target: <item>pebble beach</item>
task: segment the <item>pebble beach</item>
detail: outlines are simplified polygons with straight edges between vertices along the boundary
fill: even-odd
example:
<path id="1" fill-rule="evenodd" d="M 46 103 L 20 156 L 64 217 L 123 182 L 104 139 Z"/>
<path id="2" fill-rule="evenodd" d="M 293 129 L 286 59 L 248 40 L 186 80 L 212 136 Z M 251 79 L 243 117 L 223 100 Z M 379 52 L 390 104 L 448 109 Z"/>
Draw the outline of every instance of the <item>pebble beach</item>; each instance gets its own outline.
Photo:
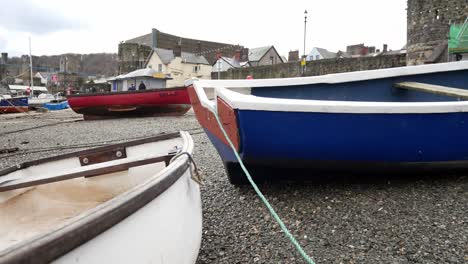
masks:
<path id="1" fill-rule="evenodd" d="M 316 263 L 468 263 L 468 174 L 462 175 L 437 175 L 412 177 L 384 176 L 375 175 L 371 178 L 354 178 L 346 181 L 326 180 L 299 181 L 285 180 L 260 183 L 259 187 L 300 244 Z M 183 130 L 191 133 L 195 143 L 194 158 L 203 175 L 204 183 L 201 188 L 203 212 L 203 229 L 202 242 L 197 263 L 306 263 L 278 226 L 250 185 L 236 186 L 229 183 L 219 156 L 197 121 L 192 110 L 182 117 L 160 117 L 130 118 L 86 121 L 69 109 L 55 112 L 0 115 L 0 165 L 1 169 L 23 162 L 107 144 Z"/>

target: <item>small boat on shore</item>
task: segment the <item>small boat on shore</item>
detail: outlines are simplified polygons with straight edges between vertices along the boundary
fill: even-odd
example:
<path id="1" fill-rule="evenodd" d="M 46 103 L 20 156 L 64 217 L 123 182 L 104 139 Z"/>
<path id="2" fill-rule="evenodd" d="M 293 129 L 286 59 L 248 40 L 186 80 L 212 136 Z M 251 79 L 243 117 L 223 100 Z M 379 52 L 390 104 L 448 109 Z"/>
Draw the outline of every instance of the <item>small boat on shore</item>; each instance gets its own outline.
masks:
<path id="1" fill-rule="evenodd" d="M 468 100 L 468 74 L 468 62 L 445 63 L 333 74 L 311 77 L 253 80 L 195 80 L 187 83 L 192 104 L 198 120 L 223 160 L 229 178 L 232 183 L 244 183 L 245 177 L 233 152 L 217 123 L 214 113 L 218 114 L 222 124 L 239 155 L 253 176 L 269 177 L 277 172 L 291 175 L 301 171 L 308 177 L 319 177 L 326 174 L 357 174 L 408 173 L 467 170 L 468 166 Z M 206 93 L 214 89 L 214 101 L 208 99 Z"/>
<path id="2" fill-rule="evenodd" d="M 122 117 L 145 116 L 184 115 L 191 107 L 187 91 L 185 87 L 179 88 L 170 88 L 128 91 L 122 91 L 106 93 L 80 94 L 67 96 L 69 105 L 75 113 L 83 114 L 85 120 Z"/>
<path id="3" fill-rule="evenodd" d="M 25 96 L 12 96 L 11 90 L 10 89 L 8 85 L 6 85 L 0 84 L 0 114 L 9 113 L 18 113 L 27 112 L 28 110 L 28 98 Z"/>
<path id="4" fill-rule="evenodd" d="M 64 101 L 60 101 L 62 102 L 56 101 L 52 101 L 43 105 L 43 107 L 49 110 L 49 111 L 62 110 L 67 109 L 69 108 L 68 101 L 66 100 Z"/>
<path id="5" fill-rule="evenodd" d="M 9 113 L 19 113 L 28 112 L 28 97 L 13 97 L 6 95 L 2 95 L 4 96 L 0 96 L 0 114 Z"/>
<path id="6" fill-rule="evenodd" d="M 146 68 L 108 79 L 112 87 L 111 92 L 101 93 L 76 94 L 67 96 L 70 107 L 76 112 L 84 115 L 85 120 L 109 118 L 128 117 L 179 115 L 185 114 L 191 107 L 187 91 L 185 87 L 166 88 L 166 82 L 170 77 L 153 69 Z"/>
<path id="7" fill-rule="evenodd" d="M 192 171 L 192 162 L 193 140 L 187 132 L 169 134 L 162 134 L 158 136 L 28 162 L 0 171 L 0 263 L 69 263 L 78 261 L 84 263 L 195 263 L 201 243 L 202 219 L 199 179 Z"/>

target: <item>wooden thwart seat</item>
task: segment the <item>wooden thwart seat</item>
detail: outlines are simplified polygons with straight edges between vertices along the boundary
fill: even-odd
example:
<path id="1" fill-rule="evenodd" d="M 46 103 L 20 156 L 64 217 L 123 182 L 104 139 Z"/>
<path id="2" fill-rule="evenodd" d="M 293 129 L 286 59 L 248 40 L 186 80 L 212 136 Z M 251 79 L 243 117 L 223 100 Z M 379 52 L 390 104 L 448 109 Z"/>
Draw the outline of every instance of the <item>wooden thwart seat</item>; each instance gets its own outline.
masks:
<path id="1" fill-rule="evenodd" d="M 468 90 L 437 85 L 428 84 L 416 82 L 401 82 L 399 83 L 395 83 L 394 86 L 400 88 L 417 91 L 424 92 L 441 95 L 455 97 L 465 100 L 467 100 L 468 98 Z"/>
<path id="2" fill-rule="evenodd" d="M 54 175 L 49 175 L 37 177 L 22 177 L 5 181 L 0 183 L 0 192 L 23 188 L 60 181 L 72 179 L 80 177 L 92 177 L 127 170 L 132 167 L 140 166 L 160 162 L 165 162 L 167 166 L 174 155 L 169 153 L 168 155 L 153 157 L 149 157 L 142 159 L 133 159 L 112 161 L 110 165 L 98 164 L 76 168 L 69 171 L 69 173 Z"/>

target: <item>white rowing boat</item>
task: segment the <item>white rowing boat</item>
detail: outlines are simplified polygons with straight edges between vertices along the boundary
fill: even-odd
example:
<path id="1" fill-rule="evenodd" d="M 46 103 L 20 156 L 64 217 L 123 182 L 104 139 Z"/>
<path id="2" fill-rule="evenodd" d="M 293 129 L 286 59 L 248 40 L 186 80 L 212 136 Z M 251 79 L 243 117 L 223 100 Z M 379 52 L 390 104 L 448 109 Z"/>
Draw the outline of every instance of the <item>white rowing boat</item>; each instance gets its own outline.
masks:
<path id="1" fill-rule="evenodd" d="M 192 160 L 193 142 L 188 132 L 180 132 L 73 153 L 26 163 L 0 171 L 0 263 L 69 263 L 73 262 L 90 263 L 195 263 L 201 242 L 202 218 L 199 180 L 192 171 Z"/>

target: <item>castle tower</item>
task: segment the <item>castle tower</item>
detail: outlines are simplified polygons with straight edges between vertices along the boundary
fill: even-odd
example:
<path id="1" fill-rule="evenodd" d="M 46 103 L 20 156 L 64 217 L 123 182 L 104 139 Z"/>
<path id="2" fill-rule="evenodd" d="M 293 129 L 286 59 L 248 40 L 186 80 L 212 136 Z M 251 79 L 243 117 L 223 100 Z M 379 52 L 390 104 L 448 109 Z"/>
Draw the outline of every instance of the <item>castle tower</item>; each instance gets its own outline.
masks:
<path id="1" fill-rule="evenodd" d="M 464 0 L 407 0 L 407 65 L 414 65 L 428 63 L 446 62 L 448 59 L 448 52 L 447 48 L 450 25 L 463 23 L 468 15 L 468 1 Z"/>

